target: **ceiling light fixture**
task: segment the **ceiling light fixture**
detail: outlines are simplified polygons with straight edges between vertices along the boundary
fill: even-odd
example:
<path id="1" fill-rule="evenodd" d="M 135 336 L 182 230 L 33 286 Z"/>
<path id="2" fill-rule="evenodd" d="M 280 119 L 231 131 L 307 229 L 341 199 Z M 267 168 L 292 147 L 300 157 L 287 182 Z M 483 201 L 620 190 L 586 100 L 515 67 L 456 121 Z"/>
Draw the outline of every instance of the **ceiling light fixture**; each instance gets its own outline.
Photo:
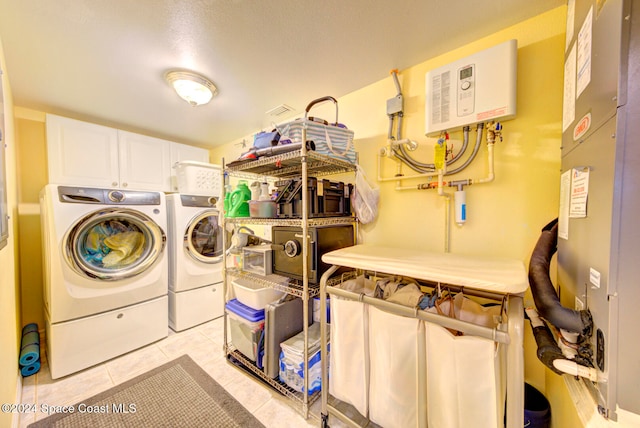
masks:
<path id="1" fill-rule="evenodd" d="M 165 74 L 166 81 L 172 86 L 179 96 L 193 106 L 197 106 L 207 104 L 217 93 L 217 89 L 213 83 L 206 78 L 193 72 L 180 70 L 178 71 L 170 71 Z"/>

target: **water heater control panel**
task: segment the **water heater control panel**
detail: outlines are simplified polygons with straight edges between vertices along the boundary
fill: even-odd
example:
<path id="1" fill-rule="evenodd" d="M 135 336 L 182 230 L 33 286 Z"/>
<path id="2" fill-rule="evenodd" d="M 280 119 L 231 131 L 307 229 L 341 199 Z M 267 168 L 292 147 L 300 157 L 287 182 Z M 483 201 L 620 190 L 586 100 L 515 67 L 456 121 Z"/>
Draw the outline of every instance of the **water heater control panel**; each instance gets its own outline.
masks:
<path id="1" fill-rule="evenodd" d="M 475 99 L 474 64 L 470 64 L 459 69 L 458 74 L 457 115 L 460 117 L 468 116 L 474 112 Z"/>
<path id="2" fill-rule="evenodd" d="M 426 135 L 432 135 L 445 130 L 451 131 L 464 126 L 491 120 L 506 120 L 514 117 L 516 110 L 516 76 L 517 40 L 510 40 L 439 68 L 429 71 L 426 75 Z"/>

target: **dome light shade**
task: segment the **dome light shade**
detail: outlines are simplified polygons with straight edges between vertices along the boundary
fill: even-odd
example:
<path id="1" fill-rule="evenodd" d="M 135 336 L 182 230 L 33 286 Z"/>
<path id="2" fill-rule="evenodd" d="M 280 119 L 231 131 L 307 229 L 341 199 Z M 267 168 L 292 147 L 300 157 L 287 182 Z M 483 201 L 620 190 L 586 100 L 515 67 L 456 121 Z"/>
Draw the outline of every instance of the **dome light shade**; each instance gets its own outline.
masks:
<path id="1" fill-rule="evenodd" d="M 204 77 L 189 71 L 170 71 L 165 74 L 165 78 L 169 84 L 173 87 L 177 94 L 191 105 L 196 106 L 203 105 L 209 103 L 213 96 L 217 94 L 217 89 L 214 84 Z"/>

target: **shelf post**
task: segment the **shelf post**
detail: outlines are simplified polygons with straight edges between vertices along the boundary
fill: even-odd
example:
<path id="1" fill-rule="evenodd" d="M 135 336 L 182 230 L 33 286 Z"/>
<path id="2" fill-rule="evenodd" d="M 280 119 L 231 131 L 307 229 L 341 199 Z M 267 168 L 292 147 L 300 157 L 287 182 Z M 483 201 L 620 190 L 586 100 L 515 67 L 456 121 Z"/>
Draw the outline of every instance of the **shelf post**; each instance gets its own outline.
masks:
<path id="1" fill-rule="evenodd" d="M 223 296 L 223 301 L 226 306 L 227 300 L 228 288 L 227 281 L 228 283 L 227 272 L 227 248 L 229 244 L 227 241 L 226 220 L 226 214 L 224 211 L 224 201 L 226 197 L 226 187 L 224 181 L 224 175 L 226 170 L 225 165 L 225 157 L 222 158 L 221 178 L 222 188 L 221 197 L 223 206 L 222 213 L 222 222 L 221 220 L 222 230 L 223 256 L 222 260 Z M 223 307 L 223 350 L 226 358 L 229 353 L 228 346 L 229 341 L 227 335 L 228 328 L 227 323 L 226 308 Z"/>
<path id="2" fill-rule="evenodd" d="M 302 240 L 303 244 L 302 257 L 303 294 L 302 292 L 303 308 L 303 329 L 304 333 L 303 364 L 303 411 L 306 419 L 308 415 L 309 359 L 308 350 L 308 320 L 309 310 L 308 305 L 309 301 L 308 278 L 308 261 L 309 247 L 308 224 L 308 176 L 307 153 L 306 141 L 307 133 L 307 126 L 306 121 L 303 121 L 301 136 L 302 140 L 301 151 L 302 193 Z"/>

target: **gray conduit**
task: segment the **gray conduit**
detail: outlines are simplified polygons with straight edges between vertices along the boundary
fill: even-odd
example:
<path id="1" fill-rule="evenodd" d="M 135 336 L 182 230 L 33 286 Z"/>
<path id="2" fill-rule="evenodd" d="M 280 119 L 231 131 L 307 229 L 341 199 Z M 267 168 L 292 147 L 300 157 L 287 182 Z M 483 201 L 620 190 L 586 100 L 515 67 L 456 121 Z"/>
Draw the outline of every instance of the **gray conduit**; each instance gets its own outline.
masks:
<path id="1" fill-rule="evenodd" d="M 572 332 L 576 332 L 586 336 L 590 336 L 593 323 L 589 310 L 576 311 L 562 306 L 549 276 L 549 268 L 551 259 L 557 250 L 557 239 L 558 219 L 555 219 L 543 228 L 530 260 L 529 271 L 529 281 L 536 308 L 542 317 L 556 327 Z"/>
<path id="2" fill-rule="evenodd" d="M 392 148 L 393 155 L 413 170 L 419 173 L 424 174 L 434 173 L 436 171 L 435 164 L 431 163 L 423 163 L 413 158 L 408 152 L 403 143 L 397 148 Z M 402 111 L 389 115 L 388 140 L 394 139 L 398 141 L 402 140 L 402 126 L 403 112 Z M 479 149 L 482 137 L 482 129 L 484 125 L 480 123 L 477 129 L 479 133 L 474 150 L 470 157 L 466 160 L 464 164 L 450 172 L 445 172 L 445 175 L 451 175 L 461 171 L 468 166 L 470 162 L 474 159 Z M 463 143 L 461 148 L 457 154 L 451 159 L 445 162 L 447 166 L 458 160 L 466 151 L 468 145 L 470 126 L 463 126 Z M 401 87 L 397 75 L 397 71 L 393 71 L 392 75 L 397 91 L 397 97 L 402 97 Z M 396 130 L 396 137 L 393 136 L 393 125 L 394 117 L 397 117 Z"/>
<path id="3" fill-rule="evenodd" d="M 463 164 L 456 168 L 445 172 L 445 176 L 453 175 L 461 171 L 467 167 L 475 158 L 478 152 L 481 145 L 483 133 L 484 125 L 483 123 L 479 123 L 476 130 L 477 132 L 476 143 L 472 153 Z"/>
<path id="4" fill-rule="evenodd" d="M 400 145 L 398 149 L 394 149 L 394 155 L 413 170 L 419 173 L 431 173 L 435 172 L 435 164 L 431 163 L 423 163 L 411 157 L 404 145 Z M 470 126 L 465 126 L 463 129 L 463 141 L 461 149 L 458 152 L 452 159 L 446 161 L 447 166 L 457 161 L 465 152 L 468 146 Z M 482 135 L 479 135 L 476 141 L 476 145 L 474 148 L 474 152 L 464 165 L 454 170 L 454 173 L 458 172 L 467 166 L 476 155 L 480 146 Z M 446 175 L 453 174 L 448 171 L 444 174 Z"/>
<path id="5" fill-rule="evenodd" d="M 468 126 L 464 126 L 463 129 L 463 142 L 461 147 L 457 154 L 451 159 L 445 162 L 447 166 L 457 161 L 466 150 L 468 146 L 469 138 L 470 127 Z"/>

